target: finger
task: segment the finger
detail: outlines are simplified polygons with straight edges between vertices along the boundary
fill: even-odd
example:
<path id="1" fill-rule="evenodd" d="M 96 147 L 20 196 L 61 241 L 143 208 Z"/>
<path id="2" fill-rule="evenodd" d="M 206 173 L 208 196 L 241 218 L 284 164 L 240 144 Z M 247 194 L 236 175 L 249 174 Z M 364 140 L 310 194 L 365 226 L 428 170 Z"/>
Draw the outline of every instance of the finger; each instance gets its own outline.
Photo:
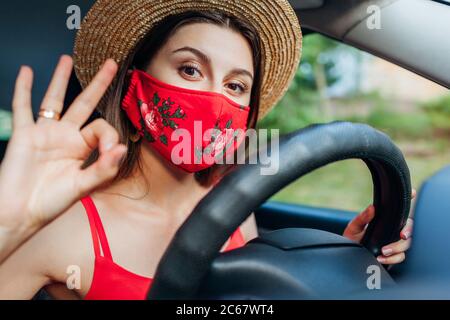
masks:
<path id="1" fill-rule="evenodd" d="M 415 199 L 416 195 L 417 195 L 417 191 L 414 189 L 412 189 L 412 194 L 411 198 L 414 199 Z"/>
<path id="2" fill-rule="evenodd" d="M 42 109 L 50 110 L 56 112 L 61 113 L 63 108 L 64 103 L 64 99 L 69 81 L 72 69 L 73 64 L 72 59 L 69 55 L 62 55 L 55 70 L 50 83 L 40 107 Z M 49 121 L 53 121 L 52 119 L 48 119 L 40 117 L 37 122 Z"/>
<path id="3" fill-rule="evenodd" d="M 12 117 L 13 123 L 13 131 L 18 128 L 30 125 L 34 123 L 31 100 L 31 92 L 33 80 L 33 73 L 32 69 L 28 66 L 21 66 L 16 80 L 12 103 L 12 107 L 13 113 Z"/>
<path id="4" fill-rule="evenodd" d="M 412 239 L 410 238 L 406 240 L 402 239 L 396 242 L 383 247 L 382 252 L 383 256 L 387 257 L 396 254 L 400 253 L 405 252 L 410 248 Z"/>
<path id="5" fill-rule="evenodd" d="M 410 218 L 409 217 L 405 226 L 402 230 L 400 234 L 400 237 L 405 240 L 411 237 L 413 231 L 413 227 L 414 223 L 413 219 Z"/>
<path id="6" fill-rule="evenodd" d="M 98 147 L 101 154 L 109 150 L 119 142 L 119 137 L 118 133 L 113 126 L 103 119 L 97 119 L 82 129 L 80 132 L 84 139 L 87 144 L 92 150 Z"/>
<path id="7" fill-rule="evenodd" d="M 378 262 L 382 263 L 383 264 L 387 264 L 391 265 L 392 264 L 396 264 L 400 263 L 404 261 L 406 257 L 405 253 L 399 253 L 388 257 L 382 256 L 378 256 L 377 258 Z"/>
<path id="8" fill-rule="evenodd" d="M 118 69 L 117 63 L 112 59 L 107 59 L 104 64 L 88 86 L 85 89 L 75 100 L 69 108 L 61 120 L 64 121 L 69 121 L 75 123 L 79 128 L 83 125 L 92 113 L 113 79 Z"/>
<path id="9" fill-rule="evenodd" d="M 76 176 L 76 187 L 79 197 L 89 194 L 93 190 L 100 185 L 109 181 L 116 176 L 120 166 L 121 161 L 127 150 L 126 146 L 120 144 L 115 146 L 111 149 L 101 154 L 100 155 L 96 162 L 83 170 Z"/>
<path id="10" fill-rule="evenodd" d="M 353 219 L 350 223 L 347 228 L 348 232 L 352 234 L 356 234 L 362 232 L 365 228 L 368 223 L 374 218 L 375 214 L 375 209 L 373 205 L 370 205 L 362 212 Z"/>

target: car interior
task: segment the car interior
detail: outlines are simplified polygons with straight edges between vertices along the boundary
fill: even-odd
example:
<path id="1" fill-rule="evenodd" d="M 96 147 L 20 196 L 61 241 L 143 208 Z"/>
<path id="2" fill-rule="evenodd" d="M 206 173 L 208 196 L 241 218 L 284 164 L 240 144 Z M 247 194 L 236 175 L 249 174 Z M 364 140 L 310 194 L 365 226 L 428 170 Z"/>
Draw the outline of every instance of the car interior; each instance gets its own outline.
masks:
<path id="1" fill-rule="evenodd" d="M 298 15 L 304 34 L 319 33 L 384 59 L 433 81 L 450 89 L 450 75 L 447 58 L 450 54 L 450 42 L 442 40 L 448 38 L 447 32 L 450 28 L 450 7 L 447 1 L 404 0 L 354 1 L 322 0 L 312 1 L 291 1 Z M 415 224 L 413 245 L 406 261 L 390 270 L 390 276 L 397 282 L 418 290 L 402 290 L 401 287 L 386 294 L 356 295 L 362 298 L 386 297 L 419 299 L 424 298 L 445 298 L 450 296 L 444 282 L 449 276 L 450 257 L 445 246 L 431 251 L 425 248 L 449 241 L 446 231 L 450 225 L 449 216 L 442 213 L 450 212 L 450 202 L 446 200 L 445 192 L 450 186 L 450 167 L 445 167 L 427 180 L 419 190 L 414 211 Z M 340 234 L 355 213 L 337 210 L 273 202 L 266 202 L 256 210 L 256 218 L 261 231 L 290 227 L 319 229 Z M 370 4 L 380 7 L 382 18 L 382 28 L 378 30 L 370 30 L 366 25 L 371 16 L 367 9 Z"/>
<path id="2" fill-rule="evenodd" d="M 198 205 L 176 234 L 158 267 L 149 299 L 318 299 L 437 298 L 450 298 L 450 289 L 446 284 L 450 278 L 450 255 L 445 244 L 449 242 L 450 212 L 450 166 L 443 168 L 420 186 L 413 211 L 415 220 L 414 239 L 407 261 L 391 269 L 382 267 L 375 258 L 381 247 L 393 240 L 406 221 L 410 207 L 411 182 L 407 165 L 401 152 L 387 136 L 368 126 L 343 122 L 335 122 L 327 124 L 307 126 L 283 137 L 280 146 L 280 172 L 272 177 L 259 175 L 260 165 L 244 165 L 221 181 Z M 450 41 L 446 41 L 450 27 L 450 4 L 446 1 L 421 0 L 290 0 L 301 23 L 303 35 L 318 33 L 384 59 L 450 89 Z M 266 200 L 293 181 L 328 164 L 350 158 L 363 160 L 372 176 L 374 202 L 383 212 L 370 224 L 362 245 L 356 244 L 340 236 L 348 223 L 356 216 L 356 212 L 306 205 L 290 204 Z M 220 247 L 232 232 L 253 211 L 255 215 L 260 236 L 242 248 L 218 255 Z M 367 291 L 367 266 L 379 266 L 384 290 L 371 292 Z M 373 30 L 367 27 L 374 13 L 367 10 L 370 5 L 379 7 L 382 17 L 382 28 Z M 67 106 L 81 90 L 73 73 L 66 99 Z M 42 60 L 49 59 L 44 53 L 56 50 L 50 47 L 37 47 Z M 61 42 L 62 51 L 68 49 L 74 39 L 69 37 Z M 15 53 L 3 51 L 1 61 L 10 61 Z M 0 141 L 0 160 L 5 150 L 8 141 Z M 93 1 L 83 1 L 82 8 L 89 8 Z M 313 141 L 321 140 L 333 142 L 317 145 Z M 14 61 L 22 62 L 26 57 L 15 56 Z M 2 83 L 14 83 L 12 79 L 1 79 Z M 42 292 L 36 297 L 44 299 L 46 295 Z M 67 5 L 68 1 L 61 1 L 61 6 Z M 57 35 L 55 39 L 62 39 L 63 35 Z M 7 99 L 1 103 L 8 106 Z"/>
<path id="3" fill-rule="evenodd" d="M 448 65 L 448 57 L 450 53 L 450 42 L 439 40 L 448 38 L 447 32 L 450 28 L 450 6 L 434 1 L 412 0 L 414 1 L 402 0 L 367 1 L 351 0 L 347 1 L 331 0 L 318 0 L 316 1 L 291 1 L 292 5 L 296 9 L 304 34 L 317 32 L 387 60 L 449 88 L 450 84 L 450 74 Z M 333 232 L 342 231 L 354 215 L 350 212 L 316 208 L 304 206 L 269 202 L 261 206 L 255 214 L 262 231 L 278 228 L 282 225 L 296 227 L 317 228 Z M 382 9 L 383 22 L 382 29 L 373 31 L 365 27 L 370 16 L 367 12 L 368 3 L 377 5 Z"/>

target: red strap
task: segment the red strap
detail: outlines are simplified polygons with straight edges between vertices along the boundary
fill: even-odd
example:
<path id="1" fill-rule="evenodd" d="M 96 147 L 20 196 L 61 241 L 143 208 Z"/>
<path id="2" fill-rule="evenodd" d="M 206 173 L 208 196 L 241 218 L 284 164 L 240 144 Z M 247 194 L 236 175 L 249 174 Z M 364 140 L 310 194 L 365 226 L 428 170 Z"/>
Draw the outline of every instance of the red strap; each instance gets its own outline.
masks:
<path id="1" fill-rule="evenodd" d="M 81 201 L 85 208 L 89 219 L 93 241 L 95 256 L 101 256 L 100 249 L 100 244 L 105 257 L 111 260 L 113 260 L 106 236 L 100 217 L 91 196 L 87 196 L 83 198 L 82 197 Z M 241 232 L 240 228 L 239 226 L 231 236 L 228 244 L 224 251 L 228 251 L 245 245 L 245 241 Z"/>
<path id="2" fill-rule="evenodd" d="M 112 257 L 105 232 L 99 215 L 91 196 L 87 196 L 83 198 L 82 197 L 81 201 L 85 208 L 87 213 L 91 229 L 91 234 L 92 234 L 94 250 L 96 257 L 101 256 L 100 251 L 100 245 L 103 252 L 104 257 L 112 260 Z"/>
<path id="3" fill-rule="evenodd" d="M 228 251 L 244 246 L 246 243 L 244 238 L 240 229 L 240 227 L 238 227 L 233 233 L 230 238 L 230 240 L 227 246 L 224 250 L 224 252 Z"/>

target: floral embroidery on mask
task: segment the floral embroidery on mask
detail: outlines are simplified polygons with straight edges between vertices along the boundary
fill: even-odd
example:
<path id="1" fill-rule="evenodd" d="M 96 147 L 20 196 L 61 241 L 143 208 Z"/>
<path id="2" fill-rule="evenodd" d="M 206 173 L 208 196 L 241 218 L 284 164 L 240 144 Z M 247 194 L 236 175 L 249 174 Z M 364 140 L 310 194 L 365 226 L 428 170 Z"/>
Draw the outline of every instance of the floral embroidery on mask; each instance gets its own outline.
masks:
<path id="1" fill-rule="evenodd" d="M 170 112 L 175 103 L 168 98 L 166 99 L 161 99 L 156 91 L 153 97 L 153 100 L 148 103 L 138 99 L 138 106 L 140 110 L 141 116 L 140 122 L 143 129 L 144 137 L 150 142 L 155 142 L 158 138 L 164 145 L 168 146 L 168 137 L 163 132 L 164 127 L 169 127 L 174 130 L 178 128 L 179 125 L 173 119 L 181 119 L 183 120 L 187 117 L 184 111 L 179 105 L 174 112 Z"/>
<path id="2" fill-rule="evenodd" d="M 197 149 L 196 151 L 196 155 L 198 159 L 204 154 L 214 157 L 218 158 L 224 154 L 227 149 L 231 144 L 239 132 L 234 130 L 231 127 L 233 121 L 231 116 L 226 117 L 222 115 L 216 122 L 211 135 L 209 144 L 203 149 L 203 153 Z"/>

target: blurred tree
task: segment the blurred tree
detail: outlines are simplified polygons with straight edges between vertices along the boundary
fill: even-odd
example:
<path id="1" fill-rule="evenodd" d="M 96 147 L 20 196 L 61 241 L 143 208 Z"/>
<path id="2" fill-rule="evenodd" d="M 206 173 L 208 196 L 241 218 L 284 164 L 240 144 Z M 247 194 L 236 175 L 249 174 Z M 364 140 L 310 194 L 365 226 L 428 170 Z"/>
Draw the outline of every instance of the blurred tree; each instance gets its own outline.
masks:
<path id="1" fill-rule="evenodd" d="M 258 128 L 279 129 L 281 133 L 286 133 L 316 122 L 326 122 L 332 120 L 331 108 L 329 106 L 327 88 L 339 81 L 340 77 L 333 72 L 336 62 L 336 55 L 337 49 L 341 46 L 339 43 L 328 38 L 317 34 L 313 34 L 304 38 L 302 57 L 300 65 L 294 78 L 286 94 L 273 110 L 258 124 Z"/>
<path id="2" fill-rule="evenodd" d="M 450 136 L 450 94 L 445 95 L 420 104 L 419 105 L 425 112 L 429 118 L 431 122 L 436 134 L 440 135 Z"/>
<path id="3" fill-rule="evenodd" d="M 7 141 L 10 137 L 12 129 L 12 116 L 11 112 L 4 110 L 0 109 L 0 140 L 2 140 Z"/>

